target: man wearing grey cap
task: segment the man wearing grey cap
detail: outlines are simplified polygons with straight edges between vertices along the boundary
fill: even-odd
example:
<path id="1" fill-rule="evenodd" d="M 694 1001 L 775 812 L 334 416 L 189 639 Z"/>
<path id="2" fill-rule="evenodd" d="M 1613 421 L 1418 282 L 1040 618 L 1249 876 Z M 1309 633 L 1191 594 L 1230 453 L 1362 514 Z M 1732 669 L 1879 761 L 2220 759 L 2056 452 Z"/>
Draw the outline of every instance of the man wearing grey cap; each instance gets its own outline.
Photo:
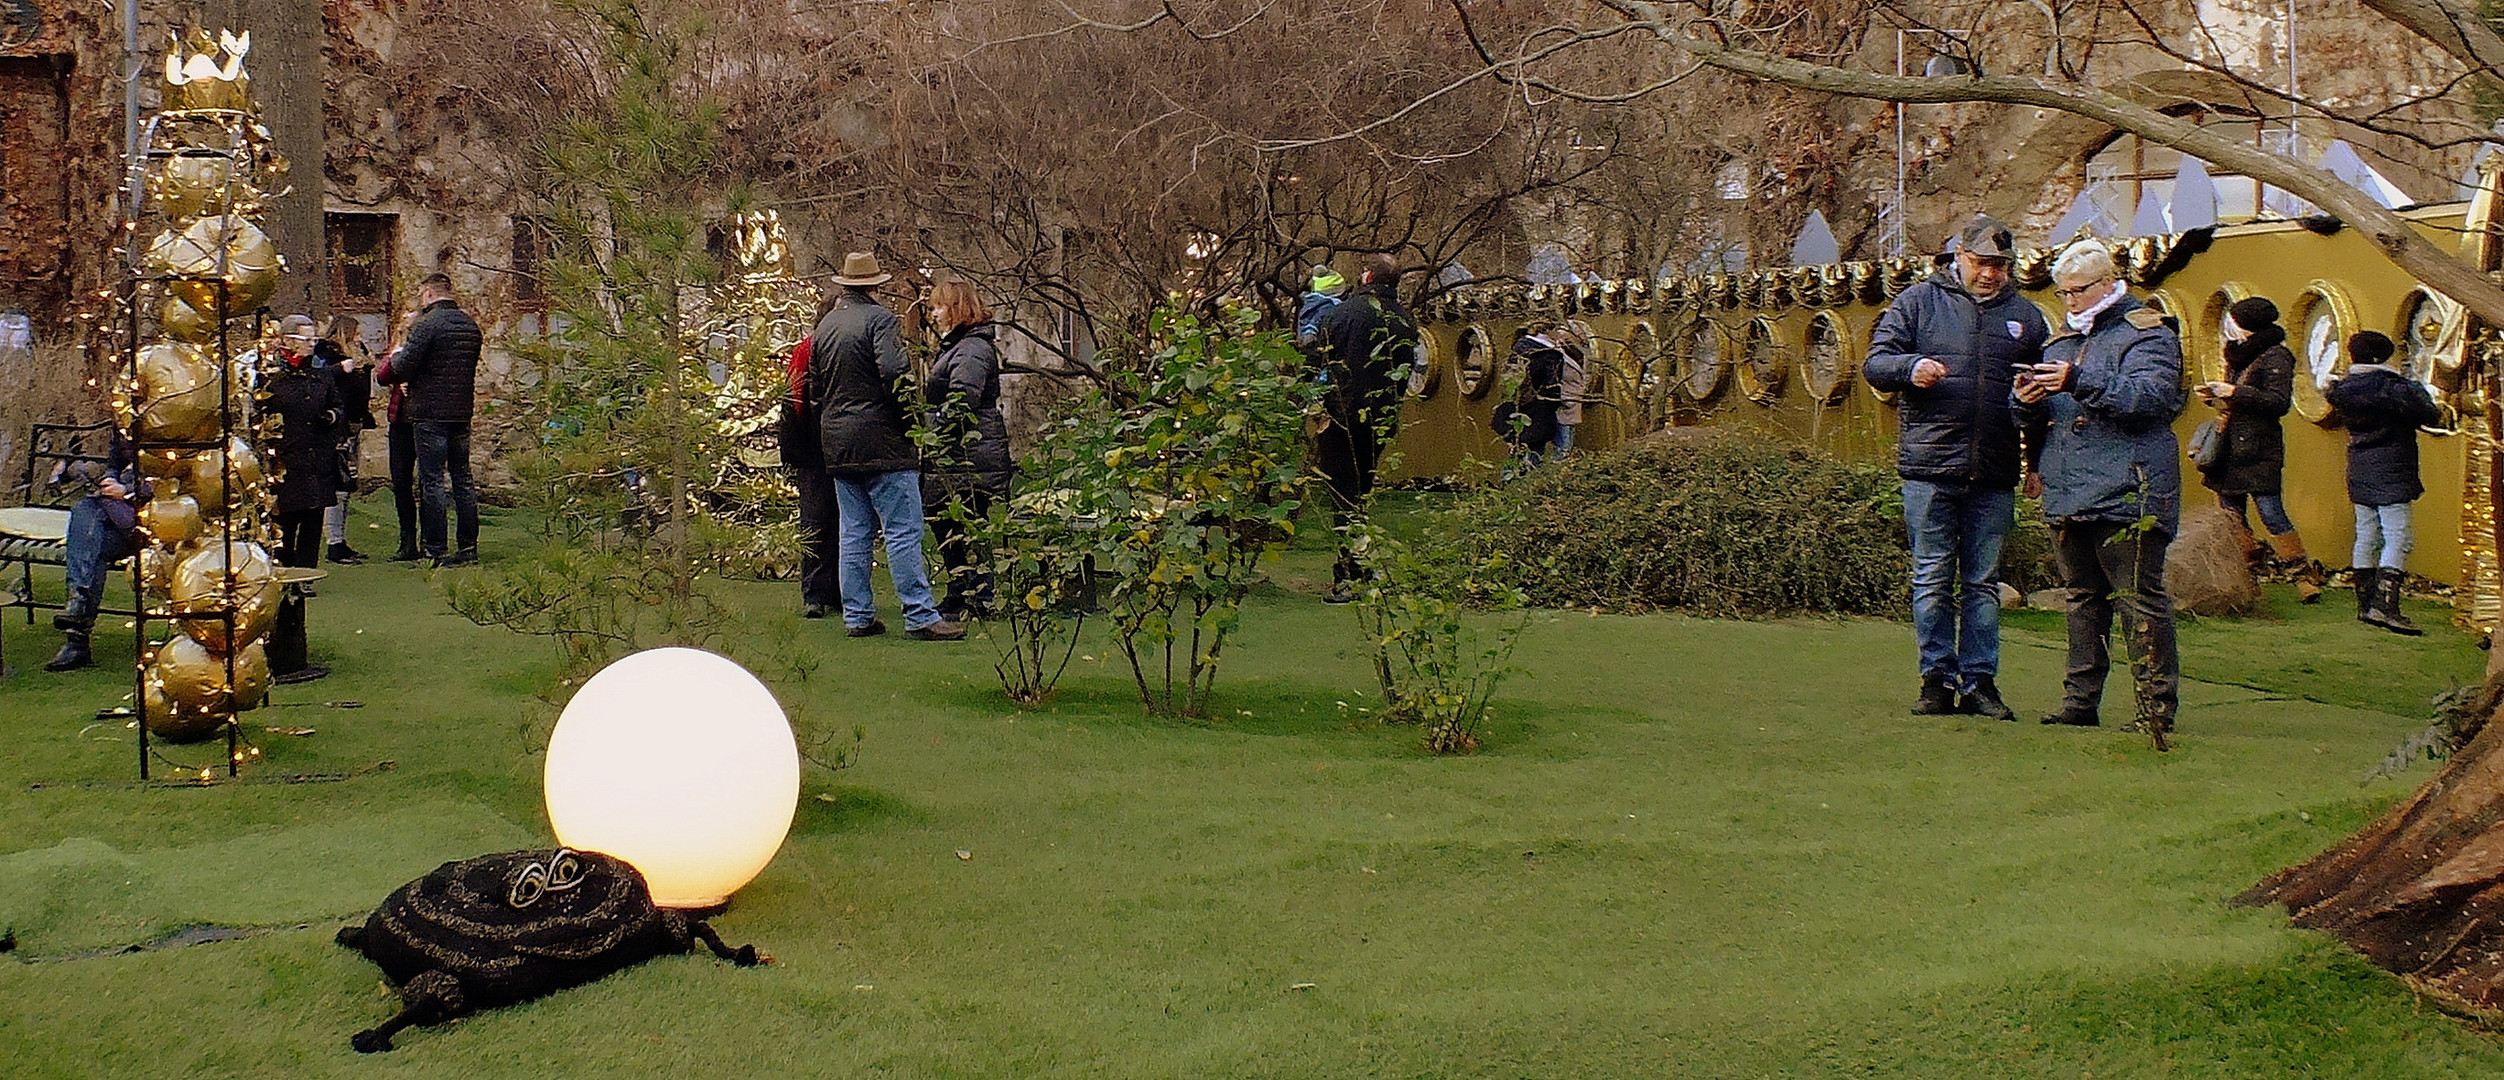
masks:
<path id="1" fill-rule="evenodd" d="M 1995 685 L 1999 648 L 1998 561 L 2010 527 L 2022 472 L 2018 434 L 2009 403 L 2014 377 L 2040 360 L 2049 329 L 2041 310 L 2010 287 L 2014 235 L 2004 223 L 1978 214 L 1954 237 L 1953 263 L 1897 295 L 1874 331 L 1864 373 L 1873 388 L 1899 395 L 1899 464 L 1907 529 L 1912 551 L 1912 602 L 1921 689 L 1911 711 L 1918 715 L 1966 713 L 2013 720 Z"/>

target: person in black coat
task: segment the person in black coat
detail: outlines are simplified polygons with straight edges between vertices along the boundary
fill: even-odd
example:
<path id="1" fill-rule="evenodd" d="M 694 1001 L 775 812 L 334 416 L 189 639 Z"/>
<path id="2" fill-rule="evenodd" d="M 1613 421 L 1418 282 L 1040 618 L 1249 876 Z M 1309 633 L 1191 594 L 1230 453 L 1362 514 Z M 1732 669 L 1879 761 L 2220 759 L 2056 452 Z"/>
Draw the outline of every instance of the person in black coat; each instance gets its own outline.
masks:
<path id="1" fill-rule="evenodd" d="M 476 562 L 479 522 L 470 458 L 471 425 L 475 406 L 475 379 L 482 348 L 482 334 L 475 320 L 456 304 L 450 276 L 435 272 L 420 282 L 421 312 L 409 325 L 400 348 L 376 375 L 379 382 L 404 387 L 396 420 L 409 421 L 417 490 L 421 549 L 438 567 L 465 565 Z M 447 549 L 447 518 L 452 519 L 452 548 Z"/>
<path id="2" fill-rule="evenodd" d="M 2437 422 L 2441 414 L 2426 389 L 2388 363 L 2396 350 L 2390 337 L 2366 330 L 2350 336 L 2347 345 L 2351 362 L 2348 371 L 2324 392 L 2349 432 L 2347 483 L 2356 521 L 2353 561 L 2360 621 L 2411 637 L 2423 633 L 2402 614 L 2403 563 L 2411 544 L 2410 505 L 2425 492 L 2419 474 L 2417 428 Z"/>
<path id="3" fill-rule="evenodd" d="M 1512 416 L 1521 418 L 1517 426 L 1506 417 L 1499 417 L 1499 432 L 1522 460 L 1522 471 L 1537 467 L 1556 440 L 1568 357 L 1561 346 L 1550 335 L 1555 332 L 1535 333 L 1525 330 L 1512 346 L 1513 363 L 1521 368 L 1521 381 L 1514 396 Z"/>
<path id="4" fill-rule="evenodd" d="M 877 617 L 871 582 L 874 548 L 884 539 L 892 584 L 904 613 L 907 635 L 920 640 L 953 641 L 965 637 L 963 625 L 939 615 L 932 600 L 922 549 L 923 515 L 918 451 L 910 436 L 904 392 L 898 386 L 911 372 L 896 316 L 874 299 L 868 291 L 892 278 L 880 270 L 873 252 L 853 252 L 833 280 L 843 290 L 811 335 L 808 383 L 824 393 L 819 406 L 819 448 L 837 496 L 840 519 L 838 582 L 847 635 L 861 638 L 886 632 Z"/>
<path id="5" fill-rule="evenodd" d="M 1008 498 L 1013 468 L 1001 398 L 1000 366 L 991 314 L 968 283 L 952 279 L 935 285 L 929 301 L 930 320 L 941 336 L 940 351 L 922 386 L 928 426 L 938 441 L 925 451 L 922 479 L 924 509 L 950 581 L 937 609 L 947 619 L 986 613 L 994 601 L 993 575 L 982 565 L 988 554 L 973 550 L 966 524 L 956 519 L 979 520 L 989 513 L 993 500 Z"/>
<path id="6" fill-rule="evenodd" d="M 276 469 L 273 490 L 281 539 L 279 561 L 288 567 L 315 567 L 320 562 L 323 512 L 335 502 L 340 487 L 338 447 L 345 418 L 334 374 L 313 364 L 316 339 L 311 318 L 292 314 L 281 321 L 274 355 L 261 374 L 261 416 L 278 420 L 276 435 L 266 450 Z"/>
<path id="7" fill-rule="evenodd" d="M 2306 551 L 2280 497 L 2285 454 L 2281 420 L 2292 404 L 2293 355 L 2285 346 L 2286 332 L 2279 324 L 2280 313 L 2274 303 L 2263 297 L 2250 297 L 2232 304 L 2221 328 L 2226 379 L 2203 383 L 2196 388 L 2200 401 L 2219 412 L 2221 444 L 2216 459 L 2202 468 L 2202 483 L 2218 495 L 2221 506 L 2246 522 L 2247 504 L 2256 506 L 2279 564 L 2294 571 L 2300 601 L 2311 604 L 2320 598 L 2322 575 Z"/>
<path id="8" fill-rule="evenodd" d="M 1330 495 L 1334 528 L 1343 531 L 1361 516 L 1368 505 L 1383 447 L 1396 438 L 1405 375 L 1419 359 L 1417 323 L 1395 294 L 1400 271 L 1396 258 L 1379 252 L 1364 257 L 1358 289 L 1320 318 L 1311 355 L 1326 385 L 1323 403 L 1328 425 L 1314 437 L 1312 460 Z M 1353 583 L 1360 572 L 1353 554 L 1343 545 L 1333 565 L 1333 587 L 1326 602 L 1347 603 L 1354 599 Z"/>

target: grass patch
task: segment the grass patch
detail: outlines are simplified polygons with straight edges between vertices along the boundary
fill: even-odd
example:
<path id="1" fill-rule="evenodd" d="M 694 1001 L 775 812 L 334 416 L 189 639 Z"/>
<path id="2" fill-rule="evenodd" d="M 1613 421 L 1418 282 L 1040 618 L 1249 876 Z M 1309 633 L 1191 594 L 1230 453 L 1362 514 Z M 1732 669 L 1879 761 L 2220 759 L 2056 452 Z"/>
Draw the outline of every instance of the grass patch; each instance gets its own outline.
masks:
<path id="1" fill-rule="evenodd" d="M 1215 1076 L 2465 1076 L 2504 1070 L 2504 1051 L 2325 941 L 2223 900 L 2270 870 L 2331 844 L 2426 774 L 2364 788 L 2355 780 L 2424 721 L 2423 698 L 2481 671 L 2481 654 L 2452 634 L 2407 642 L 2273 594 L 2277 617 L 2186 625 L 2181 749 L 2162 757 L 2120 733 L 1904 715 L 1914 684 L 1909 630 L 1866 618 L 1747 622 L 1535 612 L 1479 755 L 1436 760 L 1362 710 L 1379 707 L 1350 613 L 1317 602 L 1329 576 L 1320 538 L 1308 536 L 1254 593 L 1206 721 L 1145 718 L 1110 642 L 1092 633 L 1050 705 L 1020 711 L 999 698 L 985 649 L 799 627 L 825 656 L 812 707 L 869 733 L 857 768 L 808 774 L 792 839 L 717 925 L 784 961 L 758 971 L 675 957 L 529 1005 L 405 1035 L 387 1059 L 358 1059 L 345 1039 L 393 1010 L 372 967 L 328 940 L 337 923 L 443 860 L 545 841 L 529 697 L 555 670 L 545 646 L 445 615 L 416 570 L 381 564 L 337 570 L 313 605 L 314 653 L 336 671 L 250 720 L 316 729 L 304 738 L 259 732 L 260 778 L 394 766 L 335 782 L 168 790 L 136 787 L 128 732 L 89 719 L 121 694 L 128 638 L 99 635 L 107 672 L 43 675 L 52 635 L 11 623 L 6 649 L 21 673 L 0 686 L 0 915 L 33 963 L 0 958 L 0 1058 L 15 1077 L 696 1075 L 1128 1077 Z M 2049 709 L 2059 683 L 2059 623 L 2014 616 L 2002 686 L 2021 709 Z M 240 941 L 55 962 L 203 923 L 268 929 Z M 724 583 L 721 596 L 760 617 L 797 603 L 792 586 Z M 512 539 L 511 521 L 491 515 L 487 556 Z"/>

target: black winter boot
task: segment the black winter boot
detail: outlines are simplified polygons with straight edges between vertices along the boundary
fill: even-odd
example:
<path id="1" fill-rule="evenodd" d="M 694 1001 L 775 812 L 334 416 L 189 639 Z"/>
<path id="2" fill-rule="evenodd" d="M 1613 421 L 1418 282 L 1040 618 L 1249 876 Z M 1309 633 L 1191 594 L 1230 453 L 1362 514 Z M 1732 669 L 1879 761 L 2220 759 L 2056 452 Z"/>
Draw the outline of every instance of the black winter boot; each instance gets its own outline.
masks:
<path id="1" fill-rule="evenodd" d="M 2422 636 L 2423 632 L 2406 618 L 2402 610 L 2402 599 L 2405 571 L 2392 568 L 2383 568 L 2378 576 L 2379 585 L 2374 615 L 2369 621 L 2382 628 L 2405 636 Z"/>
<path id="2" fill-rule="evenodd" d="M 2358 621 L 2377 625 L 2375 617 L 2376 598 L 2379 588 L 2380 567 L 2358 567 L 2353 570 L 2353 586 L 2357 607 L 2356 617 Z"/>
<path id="3" fill-rule="evenodd" d="M 91 629 L 82 626 L 63 629 L 64 644 L 54 658 L 45 665 L 47 672 L 62 672 L 93 666 L 93 660 L 90 647 Z"/>

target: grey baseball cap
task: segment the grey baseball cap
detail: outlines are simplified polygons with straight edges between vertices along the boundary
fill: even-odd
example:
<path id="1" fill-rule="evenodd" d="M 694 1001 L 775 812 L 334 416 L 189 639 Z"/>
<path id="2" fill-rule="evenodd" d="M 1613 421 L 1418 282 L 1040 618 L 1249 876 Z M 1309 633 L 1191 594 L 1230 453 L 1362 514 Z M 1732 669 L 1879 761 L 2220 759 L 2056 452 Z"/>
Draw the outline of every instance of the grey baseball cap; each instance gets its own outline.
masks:
<path id="1" fill-rule="evenodd" d="M 2013 233 L 2007 225 L 1987 215 L 1978 214 L 1960 229 L 1955 238 L 1955 250 L 1979 257 L 2013 259 L 2015 254 Z"/>

